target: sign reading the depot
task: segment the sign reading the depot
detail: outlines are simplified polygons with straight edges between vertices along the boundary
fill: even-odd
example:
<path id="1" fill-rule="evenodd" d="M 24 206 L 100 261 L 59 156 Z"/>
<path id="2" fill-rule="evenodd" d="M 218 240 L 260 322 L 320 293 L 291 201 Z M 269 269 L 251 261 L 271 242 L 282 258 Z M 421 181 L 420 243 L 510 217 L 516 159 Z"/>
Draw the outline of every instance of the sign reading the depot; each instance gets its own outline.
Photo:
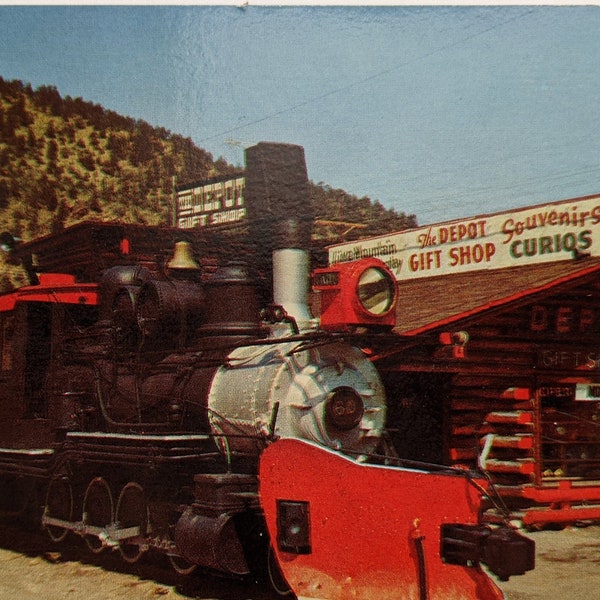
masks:
<path id="1" fill-rule="evenodd" d="M 384 261 L 399 280 L 435 276 L 486 269 L 495 269 L 573 259 L 584 255 L 600 255 L 600 196 L 593 196 L 451 222 L 442 223 L 386 236 L 331 246 L 329 250 L 329 264 L 356 260 L 366 257 L 377 257 Z"/>
<path id="2" fill-rule="evenodd" d="M 216 180 L 178 189 L 176 196 L 176 224 L 179 228 L 188 229 L 211 226 L 238 225 L 246 219 L 246 208 L 244 202 L 244 192 L 245 180 L 243 176 L 222 180 Z"/>

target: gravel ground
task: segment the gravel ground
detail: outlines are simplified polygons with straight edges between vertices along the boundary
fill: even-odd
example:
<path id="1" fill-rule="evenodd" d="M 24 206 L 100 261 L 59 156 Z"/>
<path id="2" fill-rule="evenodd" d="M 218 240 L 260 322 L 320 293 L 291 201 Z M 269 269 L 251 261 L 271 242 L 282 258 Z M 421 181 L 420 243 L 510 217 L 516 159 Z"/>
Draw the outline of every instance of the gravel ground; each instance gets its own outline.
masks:
<path id="1" fill-rule="evenodd" d="M 187 578 L 178 577 L 163 562 L 147 561 L 134 566 L 124 565 L 117 553 L 91 557 L 85 548 L 58 549 L 47 541 L 45 535 L 34 533 L 25 534 L 6 527 L 0 527 L 0 600 L 148 600 L 160 598 L 206 600 L 276 600 L 276 596 L 258 587 L 197 574 Z M 600 597 L 600 527 L 568 528 L 561 531 L 541 531 L 528 534 L 537 542 L 536 570 L 501 584 L 508 600 L 593 600 Z"/>
<path id="2" fill-rule="evenodd" d="M 163 557 L 146 558 L 135 565 L 128 565 L 122 561 L 118 552 L 92 555 L 82 541 L 73 537 L 74 545 L 68 547 L 54 545 L 44 533 L 27 533 L 7 527 L 0 526 L 0 600 L 155 600 L 160 598 L 193 600 L 273 600 L 278 597 L 258 586 L 214 577 L 199 572 L 187 577 L 177 575 Z"/>
<path id="3" fill-rule="evenodd" d="M 508 600 L 594 600 L 600 597 L 600 527 L 595 526 L 584 528 L 569 527 L 561 531 L 542 531 L 526 534 L 536 541 L 536 569 L 522 576 L 516 577 L 501 585 Z"/>

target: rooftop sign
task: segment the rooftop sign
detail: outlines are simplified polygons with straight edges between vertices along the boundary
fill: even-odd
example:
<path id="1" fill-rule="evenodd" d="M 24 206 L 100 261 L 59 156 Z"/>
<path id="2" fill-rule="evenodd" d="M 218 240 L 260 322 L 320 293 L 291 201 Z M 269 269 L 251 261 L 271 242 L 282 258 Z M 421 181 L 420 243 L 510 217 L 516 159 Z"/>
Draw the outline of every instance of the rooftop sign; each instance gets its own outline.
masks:
<path id="1" fill-rule="evenodd" d="M 176 193 L 176 226 L 183 229 L 187 229 L 228 225 L 238 225 L 245 221 L 247 216 L 244 198 L 245 177 L 239 176 L 224 180 L 216 180 L 179 188 Z"/>
<path id="2" fill-rule="evenodd" d="M 378 257 L 386 263 L 399 281 L 486 269 L 496 269 L 572 259 L 587 255 L 600 255 L 600 195 L 596 195 L 527 208 L 441 223 L 388 235 L 336 245 L 329 248 L 329 261 L 331 265 L 367 257 Z"/>

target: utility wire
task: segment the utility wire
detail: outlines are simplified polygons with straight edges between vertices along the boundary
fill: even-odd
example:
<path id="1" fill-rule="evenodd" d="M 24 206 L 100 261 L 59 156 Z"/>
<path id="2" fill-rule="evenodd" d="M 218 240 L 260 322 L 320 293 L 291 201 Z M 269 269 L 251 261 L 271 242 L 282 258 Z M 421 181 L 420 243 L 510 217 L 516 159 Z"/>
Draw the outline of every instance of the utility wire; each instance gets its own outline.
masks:
<path id="1" fill-rule="evenodd" d="M 325 93 L 306 99 L 298 103 L 269 114 L 249 122 L 237 126 L 213 135 L 200 139 L 197 143 L 202 143 L 213 140 L 240 130 L 263 122 L 314 103 L 340 93 L 365 84 L 405 67 L 411 64 L 425 60 L 439 53 L 458 46 L 488 33 L 520 19 L 534 12 L 533 8 L 494 25 L 453 42 L 444 45 L 412 59 L 401 63 L 373 74 L 360 80 L 352 82 Z"/>

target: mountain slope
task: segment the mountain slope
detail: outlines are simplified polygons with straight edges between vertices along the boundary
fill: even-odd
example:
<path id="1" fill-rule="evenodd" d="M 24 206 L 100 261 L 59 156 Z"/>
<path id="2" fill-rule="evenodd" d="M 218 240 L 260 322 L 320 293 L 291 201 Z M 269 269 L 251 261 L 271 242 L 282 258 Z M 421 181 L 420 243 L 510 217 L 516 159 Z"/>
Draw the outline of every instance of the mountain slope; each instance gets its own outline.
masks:
<path id="1" fill-rule="evenodd" d="M 174 182 L 183 183 L 233 175 L 242 171 L 198 147 L 189 139 L 142 121 L 123 116 L 80 98 L 62 97 L 54 86 L 42 86 L 34 90 L 22 81 L 6 81 L 0 77 L 0 231 L 7 231 L 26 241 L 85 220 L 115 221 L 158 225 L 171 223 Z M 314 241 L 320 245 L 367 235 L 374 235 L 416 226 L 416 217 L 388 209 L 366 197 L 360 198 L 320 183 L 310 185 L 316 217 Z M 17 282 L 15 274 L 0 277 L 0 289 Z"/>

